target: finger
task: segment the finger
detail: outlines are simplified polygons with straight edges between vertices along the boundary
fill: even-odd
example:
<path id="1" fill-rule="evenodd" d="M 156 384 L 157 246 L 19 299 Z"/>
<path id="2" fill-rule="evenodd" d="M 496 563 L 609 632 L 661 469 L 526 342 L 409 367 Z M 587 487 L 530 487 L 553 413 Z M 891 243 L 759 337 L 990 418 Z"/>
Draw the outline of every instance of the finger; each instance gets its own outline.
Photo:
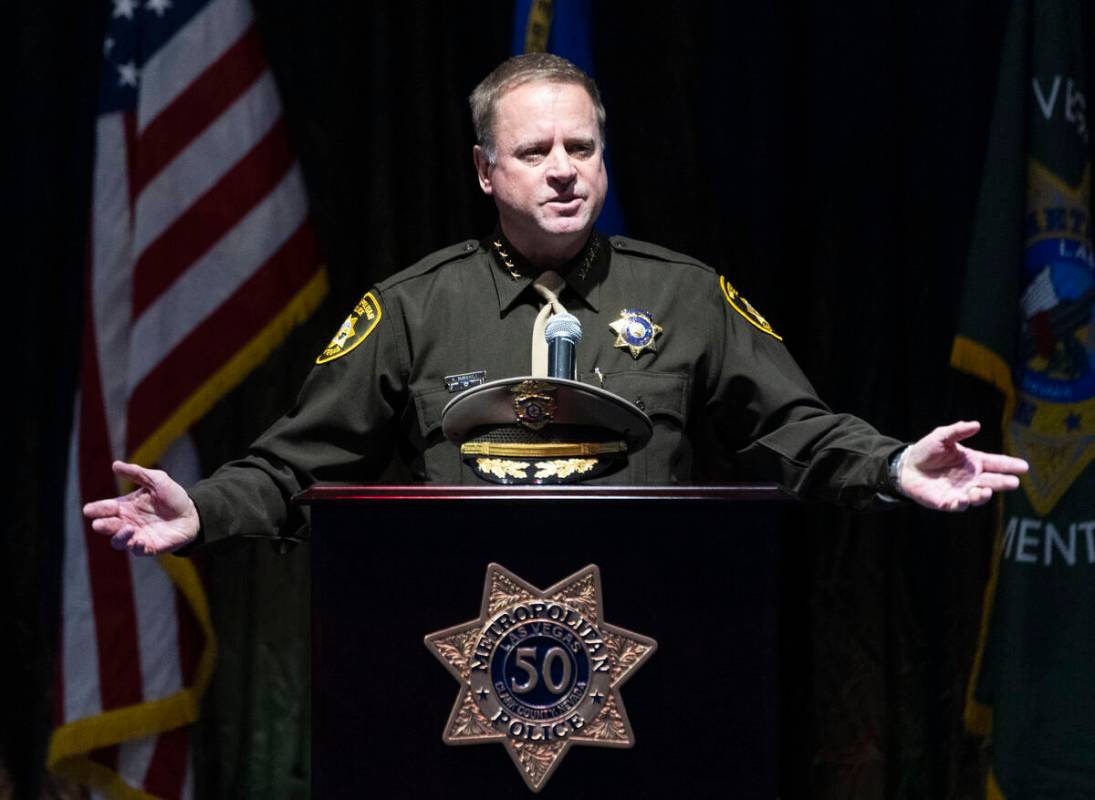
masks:
<path id="1" fill-rule="evenodd" d="M 972 487 L 969 491 L 970 506 L 981 506 L 987 503 L 991 498 L 993 493 L 993 489 L 982 487 Z"/>
<path id="2" fill-rule="evenodd" d="M 118 498 L 112 498 L 90 502 L 84 505 L 83 510 L 84 516 L 90 519 L 115 516 L 118 514 L 119 510 Z"/>
<path id="3" fill-rule="evenodd" d="M 125 526 L 111 538 L 111 545 L 117 551 L 127 550 L 135 556 L 147 556 L 156 554 L 156 548 L 151 544 L 131 526 Z"/>
<path id="4" fill-rule="evenodd" d="M 978 421 L 960 421 L 950 425 L 937 428 L 935 432 L 940 438 L 947 442 L 954 443 L 967 439 L 971 437 L 980 431 L 981 426 Z"/>
<path id="5" fill-rule="evenodd" d="M 969 504 L 969 501 L 967 497 L 956 497 L 949 501 L 943 506 L 943 510 L 953 512 L 965 511 Z"/>
<path id="6" fill-rule="evenodd" d="M 981 464 L 984 471 L 1019 475 L 1026 474 L 1029 470 L 1029 464 L 1023 459 L 1001 454 L 987 453 L 981 453 Z"/>
<path id="7" fill-rule="evenodd" d="M 112 536 L 111 541 L 112 548 L 119 551 L 128 549 L 130 541 L 134 538 L 136 531 L 132 526 L 124 526 Z"/>
<path id="8" fill-rule="evenodd" d="M 156 548 L 145 540 L 143 537 L 135 536 L 129 541 L 128 546 L 129 552 L 136 556 L 150 556 L 156 554 Z"/>
<path id="9" fill-rule="evenodd" d="M 1008 474 L 992 473 L 981 473 L 976 480 L 976 485 L 996 491 L 1009 491 L 1018 488 L 1020 482 L 1018 476 Z"/>
<path id="10" fill-rule="evenodd" d="M 118 533 L 126 527 L 128 523 L 117 517 L 108 517 L 93 520 L 91 526 L 93 531 L 105 535 L 113 536 Z"/>
<path id="11" fill-rule="evenodd" d="M 166 552 L 165 548 L 156 544 L 154 540 L 148 536 L 147 532 L 137 532 L 139 533 L 130 540 L 128 548 L 133 555 L 138 556 L 154 556 L 162 552 Z"/>
<path id="12" fill-rule="evenodd" d="M 155 481 L 149 470 L 137 464 L 120 461 L 115 461 L 112 465 L 112 470 L 114 474 L 138 486 L 148 489 L 153 489 Z"/>

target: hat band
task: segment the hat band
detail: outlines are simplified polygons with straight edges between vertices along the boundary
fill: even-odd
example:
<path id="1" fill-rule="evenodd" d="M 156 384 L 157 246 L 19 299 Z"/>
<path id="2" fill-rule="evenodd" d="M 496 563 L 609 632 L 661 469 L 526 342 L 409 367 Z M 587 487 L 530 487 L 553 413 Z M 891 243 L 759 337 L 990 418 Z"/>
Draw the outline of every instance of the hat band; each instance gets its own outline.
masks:
<path id="1" fill-rule="evenodd" d="M 615 441 L 613 442 L 571 443 L 510 443 L 488 442 L 467 442 L 461 445 L 461 455 L 505 457 L 586 457 L 606 454 L 627 452 L 626 442 Z"/>

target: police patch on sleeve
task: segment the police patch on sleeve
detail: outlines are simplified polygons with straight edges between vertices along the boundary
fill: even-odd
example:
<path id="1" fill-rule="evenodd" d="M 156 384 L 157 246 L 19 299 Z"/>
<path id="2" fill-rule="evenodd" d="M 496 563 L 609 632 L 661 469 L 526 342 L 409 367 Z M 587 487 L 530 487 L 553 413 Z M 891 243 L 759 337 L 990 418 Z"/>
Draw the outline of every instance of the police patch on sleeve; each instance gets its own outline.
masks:
<path id="1" fill-rule="evenodd" d="M 316 360 L 316 364 L 322 364 L 344 356 L 355 348 L 371 334 L 381 319 L 382 312 L 379 304 L 373 292 L 368 292 L 355 306 L 351 313 L 342 324 L 336 334 Z"/>
<path id="2" fill-rule="evenodd" d="M 765 318 L 751 305 L 748 300 L 735 289 L 724 277 L 720 276 L 719 280 L 722 291 L 730 306 L 748 321 L 751 325 L 783 342 L 782 337 L 777 334 Z"/>

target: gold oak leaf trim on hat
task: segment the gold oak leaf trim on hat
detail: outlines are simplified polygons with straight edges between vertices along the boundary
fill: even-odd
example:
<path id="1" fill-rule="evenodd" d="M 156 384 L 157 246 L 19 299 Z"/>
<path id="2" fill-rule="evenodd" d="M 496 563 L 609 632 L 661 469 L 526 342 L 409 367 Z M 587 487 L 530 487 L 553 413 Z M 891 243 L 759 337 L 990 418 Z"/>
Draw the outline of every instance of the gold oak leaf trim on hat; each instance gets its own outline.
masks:
<path id="1" fill-rule="evenodd" d="M 377 326 L 382 316 L 381 308 L 374 294 L 370 291 L 363 296 L 343 323 L 330 342 L 316 360 L 316 364 L 323 364 L 348 354 L 369 336 Z"/>
<path id="2" fill-rule="evenodd" d="M 735 289 L 725 277 L 720 276 L 719 281 L 723 294 L 731 307 L 756 328 L 770 335 L 779 341 L 783 341 L 782 337 L 777 334 L 765 318 L 751 305 L 748 300 Z"/>
<path id="3" fill-rule="evenodd" d="M 552 477 L 565 478 L 569 477 L 573 474 L 583 474 L 593 469 L 598 464 L 597 459 L 582 459 L 572 458 L 537 462 L 533 465 L 537 471 L 533 477 L 540 479 Z"/>
<path id="4" fill-rule="evenodd" d="M 501 479 L 508 478 L 528 478 L 527 470 L 531 466 L 530 462 L 504 459 L 484 458 L 477 458 L 474 463 L 480 471 L 491 474 Z"/>

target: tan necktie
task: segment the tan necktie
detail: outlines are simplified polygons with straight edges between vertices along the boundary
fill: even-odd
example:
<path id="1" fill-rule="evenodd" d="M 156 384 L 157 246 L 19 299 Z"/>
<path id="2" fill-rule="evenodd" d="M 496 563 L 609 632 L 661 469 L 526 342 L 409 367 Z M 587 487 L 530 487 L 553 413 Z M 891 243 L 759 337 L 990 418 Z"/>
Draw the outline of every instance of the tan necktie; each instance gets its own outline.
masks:
<path id="1" fill-rule="evenodd" d="M 545 337 L 545 330 L 548 320 L 553 314 L 566 313 L 566 308 L 558 301 L 558 295 L 565 286 L 565 281 L 559 274 L 551 270 L 546 270 L 532 284 L 533 288 L 545 301 L 536 318 L 532 335 L 531 376 L 536 377 L 547 377 L 548 347 Z"/>

